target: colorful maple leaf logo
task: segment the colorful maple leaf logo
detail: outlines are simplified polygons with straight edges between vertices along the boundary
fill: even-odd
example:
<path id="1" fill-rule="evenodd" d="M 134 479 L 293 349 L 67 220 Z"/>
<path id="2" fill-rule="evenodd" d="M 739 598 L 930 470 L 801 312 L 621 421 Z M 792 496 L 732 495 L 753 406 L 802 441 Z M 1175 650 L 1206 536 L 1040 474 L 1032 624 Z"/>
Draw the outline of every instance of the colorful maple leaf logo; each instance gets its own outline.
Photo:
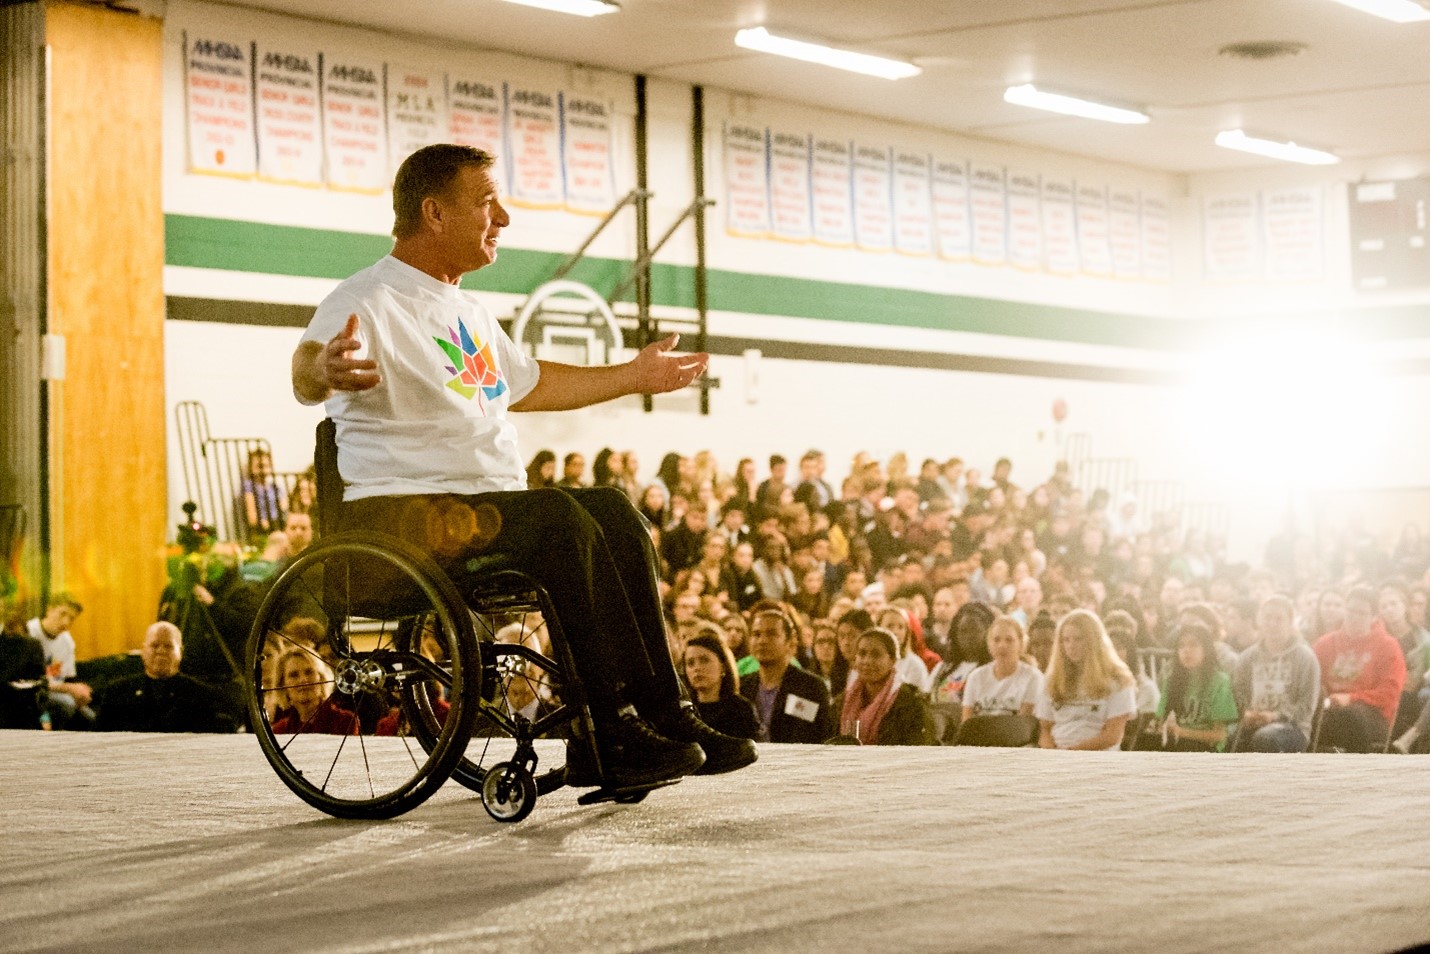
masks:
<path id="1" fill-rule="evenodd" d="M 454 375 L 445 385 L 469 400 L 480 390 L 487 400 L 495 399 L 507 391 L 507 386 L 496 364 L 489 344 L 474 341 L 463 321 L 459 317 L 457 328 L 449 331 L 449 340 L 434 336 L 435 342 L 452 363 L 445 370 Z"/>

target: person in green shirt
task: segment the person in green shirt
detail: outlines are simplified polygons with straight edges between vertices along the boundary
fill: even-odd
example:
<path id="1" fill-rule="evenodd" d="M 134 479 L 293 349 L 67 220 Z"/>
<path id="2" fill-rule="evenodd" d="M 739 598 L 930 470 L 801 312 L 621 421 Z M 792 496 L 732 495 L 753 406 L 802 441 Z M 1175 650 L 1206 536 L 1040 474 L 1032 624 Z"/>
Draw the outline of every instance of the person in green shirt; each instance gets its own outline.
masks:
<path id="1" fill-rule="evenodd" d="M 1161 749 L 1165 751 L 1224 751 L 1229 727 L 1237 723 L 1239 716 L 1229 676 L 1218 666 L 1214 636 L 1211 629 L 1198 621 L 1187 621 L 1179 632 L 1176 657 L 1168 670 L 1157 711 L 1157 717 L 1161 722 Z"/>

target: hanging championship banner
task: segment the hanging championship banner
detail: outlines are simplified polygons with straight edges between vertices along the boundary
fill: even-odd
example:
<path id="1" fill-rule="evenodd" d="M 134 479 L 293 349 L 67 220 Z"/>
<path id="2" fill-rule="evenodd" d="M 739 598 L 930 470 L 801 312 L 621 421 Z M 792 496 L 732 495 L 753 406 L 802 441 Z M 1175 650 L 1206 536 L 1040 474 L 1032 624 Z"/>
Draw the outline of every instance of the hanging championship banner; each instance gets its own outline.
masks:
<path id="1" fill-rule="evenodd" d="M 1075 185 L 1071 179 L 1052 179 L 1044 177 L 1041 184 L 1041 203 L 1042 237 L 1045 267 L 1050 273 L 1064 276 L 1076 274 L 1079 268 L 1075 202 Z"/>
<path id="2" fill-rule="evenodd" d="M 935 227 L 940 257 L 952 261 L 966 261 L 972 255 L 972 232 L 969 201 L 968 167 L 963 160 L 936 160 L 933 166 L 932 179 L 932 198 Z"/>
<path id="3" fill-rule="evenodd" d="M 726 193 L 727 229 L 730 234 L 745 237 L 768 237 L 771 228 L 768 158 L 766 130 L 757 127 L 727 124 L 724 128 L 724 162 Z"/>
<path id="4" fill-rule="evenodd" d="M 1041 207 L 1041 177 L 1036 173 L 1016 172 L 1009 173 L 1007 186 L 1008 230 L 1008 257 L 1011 264 L 1022 270 L 1035 271 L 1042 267 L 1043 257 Z"/>
<path id="5" fill-rule="evenodd" d="M 383 65 L 375 61 L 344 56 L 329 56 L 325 54 L 319 58 L 322 65 L 322 97 L 326 179 L 332 189 L 377 193 L 383 191 L 389 184 L 383 91 Z"/>
<path id="6" fill-rule="evenodd" d="M 566 208 L 571 211 L 586 214 L 606 214 L 615 204 L 612 120 L 612 106 L 605 101 L 562 93 L 561 97 L 562 149 Z"/>
<path id="7" fill-rule="evenodd" d="M 854 239 L 852 196 L 852 159 L 851 144 L 846 140 L 825 140 L 816 138 L 813 143 L 812 172 L 813 236 L 821 244 L 842 247 L 852 246 Z"/>
<path id="8" fill-rule="evenodd" d="M 504 103 L 500 84 L 464 77 L 451 77 L 448 89 L 448 137 L 451 142 L 476 148 L 505 160 L 506 152 L 502 144 L 504 121 Z"/>
<path id="9" fill-rule="evenodd" d="M 394 173 L 404 159 L 422 147 L 443 141 L 448 127 L 446 78 L 444 73 L 415 69 L 395 64 L 386 64 L 387 121 L 390 162 Z"/>
<path id="10" fill-rule="evenodd" d="M 894 164 L 894 238 L 896 251 L 906 254 L 924 256 L 931 255 L 934 249 L 934 237 L 930 169 L 930 160 L 927 154 L 897 153 Z"/>
<path id="11" fill-rule="evenodd" d="M 1169 208 L 1166 199 L 1143 195 L 1141 213 L 1141 254 L 1143 277 L 1147 280 L 1159 282 L 1171 281 L 1172 276 L 1172 264 Z"/>
<path id="12" fill-rule="evenodd" d="M 316 50 L 299 51 L 258 44 L 255 56 L 255 74 L 257 114 L 258 173 L 261 178 L 274 182 L 319 187 L 322 183 L 322 126 L 319 98 L 318 55 Z"/>
<path id="13" fill-rule="evenodd" d="M 1260 243 L 1257 195 L 1252 192 L 1232 195 L 1206 196 L 1203 208 L 1203 239 L 1205 276 L 1207 280 L 1220 282 L 1253 281 L 1260 277 Z"/>
<path id="14" fill-rule="evenodd" d="M 1323 237 L 1322 192 L 1315 188 L 1289 188 L 1265 192 L 1262 196 L 1262 221 L 1265 253 L 1264 270 L 1267 281 L 1311 282 L 1323 279 Z"/>
<path id="15" fill-rule="evenodd" d="M 506 90 L 507 143 L 511 154 L 508 169 L 511 196 L 514 204 L 532 208 L 556 208 L 562 206 L 564 186 L 557 95 L 548 91 L 513 87 L 508 84 Z"/>
<path id="16" fill-rule="evenodd" d="M 996 165 L 974 165 L 970 169 L 970 202 L 972 225 L 973 258 L 981 264 L 1002 265 L 1007 263 L 1007 236 L 1008 230 L 1006 176 L 1004 167 Z"/>
<path id="17" fill-rule="evenodd" d="M 1112 263 L 1109 243 L 1107 195 L 1105 187 L 1079 183 L 1077 187 L 1076 212 L 1077 216 L 1078 251 L 1083 273 L 1100 277 L 1112 276 Z"/>
<path id="18" fill-rule="evenodd" d="M 1108 240 L 1114 275 L 1119 278 L 1141 278 L 1141 200 L 1139 192 L 1114 188 L 1109 195 Z"/>
<path id="19" fill-rule="evenodd" d="M 769 134 L 770 196 L 773 236 L 782 240 L 800 242 L 808 241 L 812 235 L 812 204 L 810 136 L 801 134 L 771 130 Z"/>
<path id="20" fill-rule="evenodd" d="M 889 251 L 893 246 L 892 173 L 890 150 L 886 147 L 864 146 L 856 145 L 854 151 L 853 186 L 855 234 L 857 247 L 870 251 Z"/>
<path id="21" fill-rule="evenodd" d="M 191 38 L 184 33 L 188 167 L 191 172 L 243 177 L 253 176 L 256 169 L 251 58 L 252 43 L 222 36 L 200 35 Z"/>

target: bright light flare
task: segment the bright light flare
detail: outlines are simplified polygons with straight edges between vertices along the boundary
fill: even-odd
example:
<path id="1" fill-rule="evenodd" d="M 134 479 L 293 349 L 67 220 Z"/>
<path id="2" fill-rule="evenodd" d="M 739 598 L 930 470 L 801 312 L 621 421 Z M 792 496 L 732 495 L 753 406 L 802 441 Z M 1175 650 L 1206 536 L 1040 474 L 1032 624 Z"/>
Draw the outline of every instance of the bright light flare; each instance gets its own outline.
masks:
<path id="1" fill-rule="evenodd" d="M 1394 417 L 1385 372 L 1374 367 L 1364 344 L 1345 337 L 1308 330 L 1294 334 L 1251 336 L 1213 348 L 1195 358 L 1190 381 L 1184 392 L 1182 420 L 1189 460 L 1201 468 L 1205 478 L 1229 489 L 1298 490 L 1384 482 L 1383 468 L 1389 463 Z"/>
<path id="2" fill-rule="evenodd" d="M 1073 96 L 1041 90 L 1031 83 L 1009 87 L 1005 90 L 1004 99 L 1008 103 L 1077 117 L 1121 124 L 1144 124 L 1150 122 L 1150 116 L 1145 112 L 1106 104 Z"/>
<path id="3" fill-rule="evenodd" d="M 620 12 L 619 4 L 605 0 L 506 0 L 508 2 L 540 9 L 585 17 L 592 17 Z"/>
<path id="4" fill-rule="evenodd" d="M 884 57 L 831 47 L 822 44 L 775 35 L 763 27 L 740 29 L 735 36 L 736 46 L 890 80 L 908 78 L 920 74 L 923 69 L 911 63 Z"/>

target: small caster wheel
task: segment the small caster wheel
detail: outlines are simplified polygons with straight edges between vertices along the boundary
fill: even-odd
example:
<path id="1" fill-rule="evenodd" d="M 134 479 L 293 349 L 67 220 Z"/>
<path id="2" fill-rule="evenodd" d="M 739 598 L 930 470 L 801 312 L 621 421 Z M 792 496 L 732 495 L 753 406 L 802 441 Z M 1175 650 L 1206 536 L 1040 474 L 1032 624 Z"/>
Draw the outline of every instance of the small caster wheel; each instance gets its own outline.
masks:
<path id="1" fill-rule="evenodd" d="M 535 807 L 538 792 L 534 778 L 525 767 L 509 762 L 501 762 L 488 768 L 482 783 L 481 796 L 483 806 L 489 815 L 498 822 L 514 823 L 525 819 Z"/>
<path id="2" fill-rule="evenodd" d="M 618 795 L 613 799 L 617 804 L 636 804 L 645 800 L 649 793 L 648 789 L 639 791 Z"/>

